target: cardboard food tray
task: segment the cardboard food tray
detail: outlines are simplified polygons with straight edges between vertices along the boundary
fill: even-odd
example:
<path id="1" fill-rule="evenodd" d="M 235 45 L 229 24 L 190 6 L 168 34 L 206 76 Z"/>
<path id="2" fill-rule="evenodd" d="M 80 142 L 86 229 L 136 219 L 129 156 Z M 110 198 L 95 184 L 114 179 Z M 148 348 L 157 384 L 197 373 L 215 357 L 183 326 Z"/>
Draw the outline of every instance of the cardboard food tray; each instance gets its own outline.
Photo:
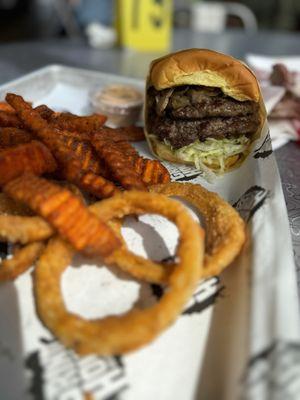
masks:
<path id="1" fill-rule="evenodd" d="M 255 146 L 253 153 L 242 167 L 211 184 L 207 184 L 197 169 L 166 163 L 174 181 L 200 183 L 210 190 L 217 192 L 236 208 L 247 222 L 248 240 L 242 254 L 220 277 L 213 277 L 201 283 L 175 324 L 159 336 L 155 341 L 141 349 L 126 356 L 106 357 L 91 356 L 80 358 L 73 352 L 64 348 L 41 323 L 36 314 L 32 289 L 31 270 L 13 282 L 0 285 L 0 399 L 44 399 L 48 400 L 83 399 L 86 392 L 92 394 L 94 399 L 114 400 L 237 399 L 281 399 L 288 394 L 290 399 L 298 398 L 300 379 L 299 366 L 300 353 L 299 314 L 295 270 L 287 214 L 280 181 L 266 125 L 263 137 Z M 68 309 L 90 318 L 122 313 L 134 304 L 144 307 L 159 299 L 160 289 L 156 285 L 140 284 L 118 272 L 90 264 L 85 259 L 75 260 L 74 265 L 83 264 L 80 268 L 69 267 L 63 276 L 61 284 Z M 91 113 L 88 97 L 91 90 L 110 83 L 130 83 L 143 89 L 144 82 L 118 76 L 54 65 L 46 67 L 0 87 L 1 99 L 8 92 L 17 92 L 36 105 L 44 103 L 57 110 L 66 110 L 79 114 Z M 123 228 L 123 233 L 130 248 L 140 254 L 159 260 L 164 259 L 174 252 L 177 238 L 174 226 L 158 216 L 142 216 L 140 224 L 128 219 Z M 135 145 L 142 155 L 150 157 L 146 142 Z"/>

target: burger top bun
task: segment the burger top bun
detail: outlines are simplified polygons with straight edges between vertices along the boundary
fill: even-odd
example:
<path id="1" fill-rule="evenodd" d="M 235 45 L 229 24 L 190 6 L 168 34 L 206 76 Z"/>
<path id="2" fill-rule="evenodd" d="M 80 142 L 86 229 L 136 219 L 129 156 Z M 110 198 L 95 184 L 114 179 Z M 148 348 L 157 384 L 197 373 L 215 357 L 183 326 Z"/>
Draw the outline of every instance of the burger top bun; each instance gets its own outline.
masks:
<path id="1" fill-rule="evenodd" d="M 217 87 L 221 89 L 223 93 L 239 101 L 250 100 L 257 102 L 260 100 L 260 92 L 256 77 L 243 63 L 230 56 L 210 50 L 204 49 L 189 49 L 173 53 L 153 61 L 150 66 L 150 70 L 148 78 L 148 86 L 153 86 L 158 90 L 164 89 L 180 85 L 199 85 Z"/>

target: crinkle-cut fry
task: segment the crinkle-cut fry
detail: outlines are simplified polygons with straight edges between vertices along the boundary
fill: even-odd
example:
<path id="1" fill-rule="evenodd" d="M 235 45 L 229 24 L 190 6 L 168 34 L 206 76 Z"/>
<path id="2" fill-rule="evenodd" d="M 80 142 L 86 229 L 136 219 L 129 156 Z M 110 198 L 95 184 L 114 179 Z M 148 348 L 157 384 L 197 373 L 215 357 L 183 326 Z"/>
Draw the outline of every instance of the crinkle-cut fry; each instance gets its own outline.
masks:
<path id="1" fill-rule="evenodd" d="M 103 115 L 99 114 L 95 114 L 87 116 L 78 116 L 71 113 L 65 112 L 55 112 L 45 105 L 42 105 L 34 109 L 38 111 L 42 118 L 46 119 L 50 123 L 62 130 L 73 131 L 84 133 L 89 133 L 100 129 L 106 121 L 107 117 Z"/>
<path id="2" fill-rule="evenodd" d="M 137 173 L 141 176 L 144 183 L 150 185 L 161 183 L 166 183 L 170 182 L 170 175 L 168 171 L 158 160 L 154 160 L 148 159 L 141 157 L 137 157 L 133 162 L 134 167 Z"/>
<path id="3" fill-rule="evenodd" d="M 72 138 L 79 141 L 89 142 L 90 140 L 90 135 L 87 133 L 83 132 L 71 131 L 67 130 L 63 130 L 57 129 L 56 132 L 61 136 L 68 138 Z"/>
<path id="4" fill-rule="evenodd" d="M 102 125 L 106 122 L 107 117 L 99 114 L 94 114 L 90 116 L 79 117 L 70 113 L 62 113 L 54 111 L 45 105 L 40 105 L 34 109 L 38 111 L 42 118 L 53 124 L 59 128 L 80 135 L 87 140 L 91 131 L 96 131 L 101 134 L 108 135 L 111 140 L 115 142 L 126 141 L 140 141 L 145 140 L 144 129 L 140 127 L 132 125 L 127 127 L 111 128 Z M 93 123 L 92 129 L 86 127 L 85 121 L 88 123 Z"/>
<path id="5" fill-rule="evenodd" d="M 113 178 L 121 184 L 125 189 L 129 189 L 146 190 L 146 187 L 139 175 L 137 174 L 132 165 L 119 147 L 119 143 L 114 143 L 104 137 L 100 137 L 95 134 L 92 139 L 92 143 L 98 154 L 101 159 L 103 159 Z"/>
<path id="6" fill-rule="evenodd" d="M 48 223 L 41 218 L 37 216 L 26 216 L 12 215 L 6 214 L 8 215 L 0 215 L 0 240 L 15 243 L 27 244 L 28 243 L 47 239 L 52 236 L 55 231 Z"/>
<path id="7" fill-rule="evenodd" d="M 117 143 L 126 141 L 133 142 L 138 141 L 145 140 L 145 138 L 143 128 L 135 126 L 112 128 L 104 126 L 99 131 L 98 129 L 97 134 L 102 135 L 114 142 Z"/>
<path id="8" fill-rule="evenodd" d="M 18 118 L 17 114 L 11 112 L 3 111 L 0 110 L 0 127 L 8 127 L 23 128 L 24 126 L 24 125 L 20 119 Z"/>
<path id="9" fill-rule="evenodd" d="M 95 152 L 90 143 L 83 141 L 78 140 L 71 137 L 61 136 L 53 139 L 45 140 L 45 142 L 56 156 L 56 157 L 60 164 L 64 166 L 72 160 L 76 160 L 80 165 L 81 170 L 86 171 L 90 171 L 97 174 L 101 171 L 101 167 Z"/>
<path id="10" fill-rule="evenodd" d="M 45 179 L 29 174 L 25 174 L 10 182 L 4 187 L 3 191 L 15 200 L 22 202 L 28 205 L 31 209 L 44 218 L 55 228 L 60 235 L 70 243 L 76 250 L 81 251 L 87 255 L 97 256 L 107 256 L 121 244 L 121 242 L 110 228 L 98 218 L 88 210 L 80 199 L 69 191 Z"/>
<path id="11" fill-rule="evenodd" d="M 55 111 L 51 109 L 51 108 L 44 104 L 43 104 L 34 108 L 34 110 L 38 112 L 42 118 L 48 120 L 54 113 L 55 115 Z"/>
<path id="12" fill-rule="evenodd" d="M 38 112 L 32 108 L 30 104 L 25 101 L 22 97 L 14 94 L 7 94 L 6 97 L 7 102 L 15 109 L 19 117 L 26 126 L 42 141 L 46 144 L 53 153 L 58 162 L 65 164 L 67 158 L 75 158 L 80 161 L 82 170 L 89 170 L 96 174 L 100 172 L 100 166 L 91 144 L 66 135 L 64 136 L 62 131 L 48 124 L 48 122 L 42 118 Z"/>
<path id="13" fill-rule="evenodd" d="M 21 204 L 18 202 L 16 202 L 4 193 L 0 193 L 0 215 L 3 214 L 15 215 L 24 216 L 28 216 L 32 215 L 32 211 L 27 207 L 25 205 Z"/>
<path id="14" fill-rule="evenodd" d="M 63 168 L 72 160 L 76 161 L 80 166 L 81 171 L 90 171 L 96 174 L 101 173 L 101 164 L 96 156 L 95 151 L 89 143 L 75 139 L 72 137 L 61 136 L 53 140 L 52 139 L 45 141 L 46 144 L 51 150 L 56 157 L 59 163 Z"/>
<path id="15" fill-rule="evenodd" d="M 122 140 L 123 141 L 116 141 L 118 149 L 126 156 L 128 162 L 132 163 L 136 172 L 141 176 L 142 180 L 145 184 L 152 184 L 165 183 L 170 182 L 170 175 L 167 169 L 162 165 L 160 161 L 156 160 L 152 160 L 141 157 L 135 148 L 131 144 L 126 141 Z M 98 132 L 94 134 L 94 138 L 101 140 L 110 140 L 111 138 L 110 131 L 108 131 L 106 135 Z M 106 128 L 103 128 L 103 132 L 105 132 Z M 115 129 L 108 128 L 112 131 Z M 114 141 L 114 139 L 111 140 Z"/>
<path id="16" fill-rule="evenodd" d="M 2 111 L 10 113 L 15 113 L 15 111 L 13 107 L 12 107 L 7 103 L 3 101 L 1 101 L 0 104 L 0 111 Z"/>
<path id="17" fill-rule="evenodd" d="M 13 254 L 12 258 L 5 259 L 0 262 L 0 282 L 8 281 L 13 280 L 20 275 L 29 269 L 34 263 L 38 258 L 45 246 L 43 242 L 33 242 L 15 250 Z"/>
<path id="18" fill-rule="evenodd" d="M 141 157 L 137 151 L 128 141 L 124 140 L 119 140 L 114 137 L 120 136 L 117 129 L 113 129 L 104 127 L 101 132 L 96 132 L 93 137 L 93 141 L 97 140 L 100 141 L 108 141 L 110 140 L 116 143 L 118 148 L 126 157 L 128 162 L 132 163 L 136 172 L 141 176 L 142 180 L 146 185 L 151 184 L 166 183 L 170 181 L 170 175 L 167 169 L 157 160 L 152 160 Z"/>
<path id="19" fill-rule="evenodd" d="M 82 200 L 84 204 L 86 204 L 85 199 L 82 192 L 81 191 L 78 186 L 73 183 L 66 180 L 64 181 L 57 181 L 53 182 L 56 183 L 61 186 L 71 191 L 71 192 Z"/>
<path id="20" fill-rule="evenodd" d="M 126 157 L 132 161 L 140 156 L 138 152 L 129 142 L 123 141 L 122 142 L 118 142 L 117 145 L 120 150 Z"/>
<path id="21" fill-rule="evenodd" d="M 121 136 L 125 139 L 122 140 L 126 140 L 130 142 L 134 142 L 146 140 L 145 139 L 144 129 L 141 127 L 132 125 L 132 126 L 116 128 L 116 130 L 119 134 Z"/>
<path id="22" fill-rule="evenodd" d="M 4 148 L 8 147 L 12 147 L 17 145 L 22 144 L 28 143 L 33 140 L 33 138 L 32 134 L 28 131 L 24 129 L 12 127 L 0 127 L 0 146 Z"/>
<path id="23" fill-rule="evenodd" d="M 84 133 L 88 133 L 99 130 L 107 120 L 107 117 L 103 115 L 97 114 L 86 116 L 77 116 L 70 113 L 57 113 L 51 117 L 49 122 L 57 126 L 61 129 L 65 130 L 76 131 Z"/>
<path id="24" fill-rule="evenodd" d="M 65 166 L 63 170 L 64 176 L 70 181 L 77 185 L 83 190 L 87 191 L 88 193 L 92 194 L 98 198 L 105 198 L 110 197 L 119 192 L 119 190 L 114 184 L 114 183 L 106 179 L 100 175 L 95 174 L 92 172 L 86 172 L 81 169 L 79 164 L 77 160 L 70 160 Z"/>
<path id="25" fill-rule="evenodd" d="M 55 132 L 52 130 L 47 130 L 48 124 L 40 115 L 35 109 L 33 109 L 30 103 L 26 102 L 21 96 L 11 93 L 7 93 L 6 97 L 6 101 L 14 108 L 21 122 L 41 139 L 45 139 L 49 136 L 55 136 Z"/>
<path id="26" fill-rule="evenodd" d="M 27 171 L 37 175 L 53 172 L 57 167 L 55 160 L 49 150 L 41 143 L 37 141 L 32 141 L 32 142 L 4 150 L 0 152 L 0 186 L 6 183 Z"/>
<path id="27" fill-rule="evenodd" d="M 99 171 L 99 164 L 97 158 L 91 145 L 91 144 L 84 141 L 79 141 L 71 137 L 65 137 L 60 140 L 64 142 L 66 147 L 71 150 L 72 154 L 74 154 L 74 158 L 81 162 L 82 169 L 86 170 L 90 169 L 94 172 Z"/>
<path id="28" fill-rule="evenodd" d="M 64 129 L 57 124 L 52 124 L 53 127 L 59 129 L 56 129 L 57 134 L 62 135 L 68 137 L 72 137 L 75 139 L 79 140 L 88 141 L 90 140 L 90 136 L 88 132 L 80 132 L 74 129 L 70 130 Z M 51 123 L 51 117 L 55 114 L 59 114 L 54 111 L 47 106 L 45 105 L 41 105 L 34 108 L 34 110 L 38 112 L 42 118 Z"/>

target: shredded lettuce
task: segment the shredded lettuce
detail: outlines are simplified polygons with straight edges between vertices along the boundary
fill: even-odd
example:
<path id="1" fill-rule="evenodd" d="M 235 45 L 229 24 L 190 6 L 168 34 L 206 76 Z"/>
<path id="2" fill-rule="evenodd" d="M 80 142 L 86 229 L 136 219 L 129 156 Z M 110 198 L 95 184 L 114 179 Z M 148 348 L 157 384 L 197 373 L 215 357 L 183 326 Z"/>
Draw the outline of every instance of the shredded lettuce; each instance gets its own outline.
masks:
<path id="1" fill-rule="evenodd" d="M 204 142 L 197 141 L 189 145 L 176 150 L 173 150 L 178 158 L 187 161 L 194 161 L 197 168 L 198 161 L 206 162 L 204 164 L 216 164 L 217 160 L 221 169 L 224 168 L 224 163 L 225 159 L 231 156 L 236 155 L 244 151 L 249 141 L 246 137 L 239 137 L 241 138 L 225 139 L 219 140 L 211 138 L 206 139 Z"/>
<path id="2" fill-rule="evenodd" d="M 209 165 L 219 165 L 219 169 L 215 173 L 223 173 L 225 168 L 225 161 L 228 157 L 243 153 L 246 149 L 249 143 L 249 139 L 244 136 L 240 137 L 227 139 L 220 139 L 208 138 L 202 142 L 198 140 L 191 144 L 178 149 L 173 149 L 166 140 L 165 143 L 170 149 L 174 156 L 183 161 L 193 162 L 196 168 L 200 170 L 206 171 L 205 165 L 209 167 Z"/>

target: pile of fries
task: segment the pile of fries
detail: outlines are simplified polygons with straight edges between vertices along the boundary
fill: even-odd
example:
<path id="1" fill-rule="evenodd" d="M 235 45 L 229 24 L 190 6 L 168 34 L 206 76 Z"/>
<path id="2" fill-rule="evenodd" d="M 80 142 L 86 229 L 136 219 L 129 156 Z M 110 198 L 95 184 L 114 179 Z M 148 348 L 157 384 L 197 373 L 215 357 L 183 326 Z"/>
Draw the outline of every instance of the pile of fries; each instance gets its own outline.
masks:
<path id="1" fill-rule="evenodd" d="M 96 353 L 102 355 L 119 354 L 133 350 L 147 343 L 172 323 L 180 313 L 201 278 L 220 273 L 238 254 L 245 240 L 244 223 L 232 207 L 214 193 L 210 193 L 199 185 L 171 183 L 168 170 L 158 161 L 141 157 L 130 142 L 144 140 L 143 129 L 136 127 L 112 129 L 104 126 L 106 119 L 104 115 L 78 116 L 68 113 L 56 113 L 45 105 L 34 108 L 19 95 L 7 94 L 5 103 L 0 104 L 0 240 L 14 245 L 12 258 L 3 259 L 0 264 L 0 281 L 14 279 L 35 264 L 33 278 L 37 312 L 42 322 L 60 341 L 80 354 Z M 160 284 L 169 287 L 158 303 L 146 310 L 134 309 L 123 315 L 90 321 L 69 312 L 65 307 L 60 287 L 60 275 L 69 266 L 76 251 L 90 257 L 98 257 L 108 265 L 115 265 L 139 280 Z M 120 230 L 123 218 L 127 215 L 139 215 L 147 213 L 161 214 L 176 224 L 180 237 L 176 254 L 178 261 L 172 265 L 154 262 L 136 255 L 128 250 Z M 206 225 L 206 243 L 204 243 L 204 231 L 182 204 L 166 196 L 178 195 L 194 204 L 204 216 Z"/>

